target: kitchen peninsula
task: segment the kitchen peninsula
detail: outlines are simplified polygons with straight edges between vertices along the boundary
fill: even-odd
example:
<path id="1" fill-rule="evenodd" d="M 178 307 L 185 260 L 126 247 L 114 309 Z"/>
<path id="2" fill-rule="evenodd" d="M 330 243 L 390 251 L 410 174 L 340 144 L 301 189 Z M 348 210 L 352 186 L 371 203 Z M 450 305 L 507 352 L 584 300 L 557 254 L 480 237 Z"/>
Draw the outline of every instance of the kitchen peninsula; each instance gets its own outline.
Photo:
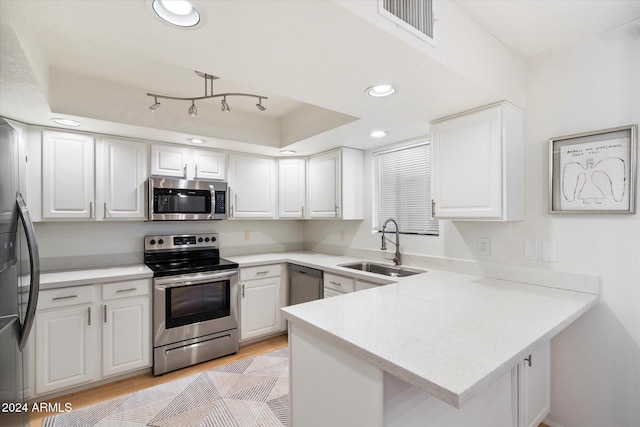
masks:
<path id="1" fill-rule="evenodd" d="M 289 322 L 291 369 L 292 425 L 317 426 L 365 425 L 370 426 L 526 426 L 539 423 L 549 410 L 548 404 L 549 340 L 599 302 L 599 294 L 539 286 L 436 270 L 431 271 L 404 279 L 397 283 L 331 298 L 283 308 L 283 315 Z M 542 408 L 528 411 L 529 401 L 541 397 L 527 392 L 526 380 L 542 383 Z M 527 375 L 524 365 L 531 366 L 533 353 L 533 366 L 542 366 L 542 371 Z"/>

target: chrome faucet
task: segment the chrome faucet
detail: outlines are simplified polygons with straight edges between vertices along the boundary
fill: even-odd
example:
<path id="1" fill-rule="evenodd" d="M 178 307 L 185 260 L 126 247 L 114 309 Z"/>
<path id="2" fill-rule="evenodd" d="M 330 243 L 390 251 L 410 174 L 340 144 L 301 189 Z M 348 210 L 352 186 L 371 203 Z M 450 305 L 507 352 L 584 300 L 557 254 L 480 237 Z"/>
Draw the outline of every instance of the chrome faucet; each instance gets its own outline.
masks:
<path id="1" fill-rule="evenodd" d="M 398 226 L 395 220 L 389 217 L 383 224 L 382 232 L 381 245 L 381 250 L 386 250 L 386 242 L 387 240 L 391 243 L 395 245 L 395 254 L 393 260 L 395 265 L 401 265 L 401 256 L 399 248 L 399 235 Z M 393 222 L 395 226 L 395 231 L 396 239 L 395 243 L 389 239 L 385 235 L 385 228 L 389 222 Z"/>

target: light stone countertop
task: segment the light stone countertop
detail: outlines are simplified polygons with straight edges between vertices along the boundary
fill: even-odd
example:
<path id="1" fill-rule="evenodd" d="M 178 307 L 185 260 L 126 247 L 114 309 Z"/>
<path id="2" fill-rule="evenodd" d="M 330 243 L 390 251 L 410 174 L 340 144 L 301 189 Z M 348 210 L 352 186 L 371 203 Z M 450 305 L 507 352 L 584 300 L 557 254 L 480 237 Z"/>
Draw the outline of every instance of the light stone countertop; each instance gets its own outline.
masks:
<path id="1" fill-rule="evenodd" d="M 40 290 L 56 289 L 61 287 L 89 285 L 145 278 L 153 278 L 153 272 L 144 264 L 131 265 L 115 267 L 92 269 L 84 269 L 42 273 L 40 276 Z"/>
<path id="2" fill-rule="evenodd" d="M 393 278 L 346 268 L 339 265 L 364 260 L 357 258 L 308 252 L 283 252 L 225 257 L 243 267 L 285 262 L 298 264 L 385 285 L 344 295 L 283 308 L 283 316 L 291 322 L 349 351 L 362 359 L 458 408 L 522 361 L 541 341 L 550 339 L 599 302 L 598 294 L 540 286 L 431 269 L 422 274 L 401 278 Z M 153 277 L 152 271 L 143 264 L 118 267 L 42 273 L 41 290 Z"/>
<path id="3" fill-rule="evenodd" d="M 599 302 L 599 295 L 474 276 L 444 271 L 431 270 L 426 273 L 399 279 L 397 283 L 321 300 L 286 307 L 281 310 L 287 320 L 348 351 L 369 363 L 421 389 L 458 409 L 526 358 L 539 343 L 551 338 Z"/>

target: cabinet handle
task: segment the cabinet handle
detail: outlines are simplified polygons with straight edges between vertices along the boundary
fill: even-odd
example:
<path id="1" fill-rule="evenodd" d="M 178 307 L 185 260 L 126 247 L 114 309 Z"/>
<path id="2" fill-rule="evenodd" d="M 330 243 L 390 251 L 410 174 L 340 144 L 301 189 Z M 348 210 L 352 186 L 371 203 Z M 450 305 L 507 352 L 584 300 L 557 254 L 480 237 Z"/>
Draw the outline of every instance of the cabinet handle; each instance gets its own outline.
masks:
<path id="1" fill-rule="evenodd" d="M 94 212 L 93 202 L 90 202 L 89 204 L 90 218 L 94 218 L 95 215 Z"/>
<path id="2" fill-rule="evenodd" d="M 262 275 L 267 274 L 270 272 L 268 271 L 260 271 L 255 273 L 257 274 L 255 275 Z"/>
<path id="3" fill-rule="evenodd" d="M 532 365 L 532 355 L 530 354 L 527 358 L 523 359 L 527 362 L 528 362 L 528 366 L 531 367 Z"/>
<path id="4" fill-rule="evenodd" d="M 183 170 L 183 175 L 186 180 L 187 177 L 187 164 L 185 163 Z"/>
<path id="5" fill-rule="evenodd" d="M 199 165 L 195 164 L 195 172 L 194 177 L 197 178 L 198 178 L 198 166 Z"/>
<path id="6" fill-rule="evenodd" d="M 431 202 L 431 217 L 434 218 L 436 217 L 435 211 L 435 207 L 436 203 L 434 199 L 432 199 Z"/>
<path id="7" fill-rule="evenodd" d="M 234 207 L 235 206 L 231 205 L 230 212 L 230 216 L 232 219 L 233 215 Z"/>
<path id="8" fill-rule="evenodd" d="M 91 326 L 91 307 L 88 307 L 88 326 Z"/>
<path id="9" fill-rule="evenodd" d="M 305 217 L 304 212 L 304 206 L 301 206 L 301 218 L 304 218 Z"/>
<path id="10" fill-rule="evenodd" d="M 107 305 L 105 305 L 107 304 L 103 305 L 103 311 L 104 323 L 107 323 Z"/>
<path id="11" fill-rule="evenodd" d="M 242 284 L 242 296 L 244 299 L 245 295 L 245 286 L 246 285 Z"/>
<path id="12" fill-rule="evenodd" d="M 137 287 L 132 287 L 134 288 L 120 289 L 115 292 L 117 293 L 128 292 L 137 290 Z"/>
<path id="13" fill-rule="evenodd" d="M 68 296 L 55 297 L 51 300 L 59 300 L 70 299 L 78 297 L 78 295 L 66 295 Z"/>
<path id="14" fill-rule="evenodd" d="M 335 217 L 338 218 L 339 216 L 338 209 L 339 209 L 337 204 L 336 206 L 335 204 Z"/>
<path id="15" fill-rule="evenodd" d="M 337 286 L 341 286 L 341 282 L 330 281 L 330 284 L 332 284 Z"/>

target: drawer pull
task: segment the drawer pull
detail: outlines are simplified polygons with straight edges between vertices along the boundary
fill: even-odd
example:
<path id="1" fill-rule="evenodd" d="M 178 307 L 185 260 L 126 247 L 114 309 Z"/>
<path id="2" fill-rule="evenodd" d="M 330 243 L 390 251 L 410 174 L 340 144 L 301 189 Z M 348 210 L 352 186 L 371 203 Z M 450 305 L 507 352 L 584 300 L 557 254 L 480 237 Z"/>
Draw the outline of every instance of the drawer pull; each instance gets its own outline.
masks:
<path id="1" fill-rule="evenodd" d="M 91 326 L 91 307 L 88 307 L 88 326 Z"/>
<path id="2" fill-rule="evenodd" d="M 52 298 L 52 300 L 61 300 L 70 299 L 78 297 L 78 295 L 69 295 L 65 296 L 57 297 Z"/>
<path id="3" fill-rule="evenodd" d="M 104 323 L 107 323 L 107 307 L 106 303 L 103 307 L 103 317 Z"/>
<path id="4" fill-rule="evenodd" d="M 342 286 L 341 283 L 341 282 L 330 281 L 330 285 L 331 284 L 338 286 Z"/>
<path id="5" fill-rule="evenodd" d="M 267 274 L 270 272 L 268 271 L 260 271 L 255 273 L 257 274 L 255 275 L 262 275 Z"/>
<path id="6" fill-rule="evenodd" d="M 116 293 L 120 293 L 127 292 L 136 291 L 137 289 L 137 287 L 132 287 L 134 288 L 121 289 L 117 290 Z"/>

